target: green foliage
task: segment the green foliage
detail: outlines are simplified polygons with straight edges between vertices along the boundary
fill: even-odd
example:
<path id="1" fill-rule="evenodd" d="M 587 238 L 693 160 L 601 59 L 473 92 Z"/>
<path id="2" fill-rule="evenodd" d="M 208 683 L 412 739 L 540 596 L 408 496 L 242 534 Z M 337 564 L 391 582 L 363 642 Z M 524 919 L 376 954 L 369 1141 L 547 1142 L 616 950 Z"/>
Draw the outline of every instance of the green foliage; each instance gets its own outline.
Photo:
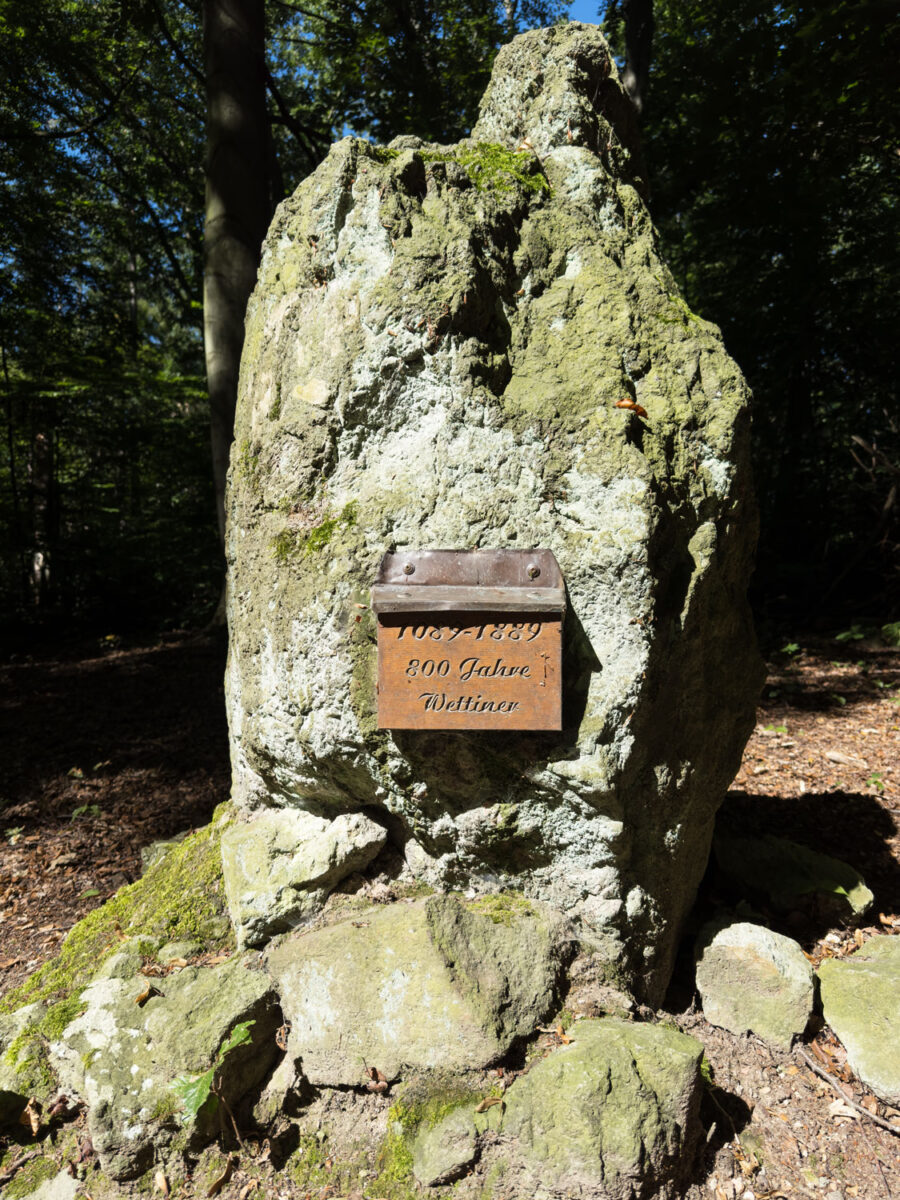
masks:
<path id="1" fill-rule="evenodd" d="M 653 57 L 643 122 L 653 210 L 665 253 L 691 308 L 722 327 L 727 345 L 753 387 L 755 462 L 762 526 L 757 588 L 799 617 L 864 602 L 875 612 L 896 597 L 900 583 L 900 506 L 895 489 L 900 453 L 895 345 L 900 319 L 900 155 L 900 113 L 894 83 L 900 20 L 896 7 L 879 0 L 834 0 L 813 5 L 775 0 L 656 0 Z M 622 45 L 621 6 L 610 6 L 612 39 Z"/>
<path id="2" fill-rule="evenodd" d="M 397 134 L 415 134 L 427 140 L 449 142 L 466 135 L 474 122 L 478 103 L 489 78 L 494 56 L 500 45 L 521 29 L 551 23 L 561 18 L 566 8 L 559 0 L 526 0 L 504 4 L 491 0 L 439 0 L 435 3 L 376 0 L 361 6 L 336 0 L 308 0 L 291 33 L 303 40 L 303 65 L 313 80 L 315 94 L 328 111 L 331 123 L 386 143 Z"/>
<path id="3" fill-rule="evenodd" d="M 213 1090 L 216 1073 L 222 1066 L 225 1058 L 231 1050 L 251 1040 L 250 1028 L 255 1022 L 250 1020 L 236 1025 L 225 1041 L 221 1044 L 212 1065 L 206 1072 L 197 1077 L 178 1076 L 171 1085 L 183 1108 L 181 1119 L 182 1124 L 190 1124 L 195 1121 L 200 1111 L 208 1102 L 211 1110 L 218 1102 Z"/>
<path id="4" fill-rule="evenodd" d="M 851 628 L 835 635 L 834 641 L 845 643 L 862 640 L 866 637 L 866 631 L 859 625 L 854 623 Z"/>

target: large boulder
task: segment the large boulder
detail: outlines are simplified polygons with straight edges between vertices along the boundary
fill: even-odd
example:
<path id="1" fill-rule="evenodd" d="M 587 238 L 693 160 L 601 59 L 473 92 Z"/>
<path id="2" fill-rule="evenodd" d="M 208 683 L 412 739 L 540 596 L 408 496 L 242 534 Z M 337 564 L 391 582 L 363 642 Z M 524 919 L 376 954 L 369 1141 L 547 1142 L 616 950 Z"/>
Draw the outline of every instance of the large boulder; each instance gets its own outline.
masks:
<path id="1" fill-rule="evenodd" d="M 422 1184 L 450 1181 L 480 1154 L 488 1176 L 493 1164 L 501 1164 L 509 1194 L 548 1197 L 595 1197 L 599 1200 L 631 1200 L 652 1195 L 660 1200 L 681 1196 L 691 1175 L 700 1126 L 698 1117 L 702 1086 L 700 1066 L 704 1049 L 698 1041 L 673 1029 L 607 1018 L 580 1022 L 572 1030 L 572 1040 L 535 1064 L 505 1094 L 504 1103 L 481 1114 L 474 1102 L 453 1107 L 445 1118 L 416 1132 L 411 1149 L 412 1171 Z"/>
<path id="2" fill-rule="evenodd" d="M 824 1017 L 846 1049 L 850 1065 L 864 1083 L 885 1101 L 893 1105 L 900 1105 L 900 948 L 900 937 L 871 937 L 858 952 L 847 958 L 824 959 L 818 971 Z"/>
<path id="3" fill-rule="evenodd" d="M 553 1007 L 567 944 L 563 927 L 556 917 L 525 901 L 512 906 L 501 897 L 467 905 L 450 896 L 362 911 L 356 917 L 310 933 L 288 937 L 265 956 L 291 1030 L 289 1049 L 309 1083 L 332 1087 L 361 1086 L 367 1065 L 380 1071 L 389 1081 L 410 1070 L 469 1071 L 498 1061 L 518 1038 L 528 1036 Z"/>
<path id="4" fill-rule="evenodd" d="M 705 867 L 715 812 L 739 762 L 761 677 L 744 595 L 756 532 L 748 463 L 748 391 L 716 328 L 689 310 L 662 260 L 644 199 L 633 113 L 599 29 L 574 23 L 522 35 L 501 51 L 472 137 L 449 147 L 403 137 L 385 149 L 347 137 L 280 207 L 267 238 L 256 290 L 249 304 L 228 499 L 230 653 L 227 686 L 236 803 L 248 810 L 293 806 L 323 817 L 379 811 L 414 875 L 438 888 L 517 889 L 563 909 L 624 982 L 657 999 L 668 980 L 680 926 Z M 564 728 L 559 734 L 395 732 L 377 729 L 375 628 L 368 591 L 385 550 L 540 546 L 553 550 L 566 578 L 569 606 L 563 635 Z"/>

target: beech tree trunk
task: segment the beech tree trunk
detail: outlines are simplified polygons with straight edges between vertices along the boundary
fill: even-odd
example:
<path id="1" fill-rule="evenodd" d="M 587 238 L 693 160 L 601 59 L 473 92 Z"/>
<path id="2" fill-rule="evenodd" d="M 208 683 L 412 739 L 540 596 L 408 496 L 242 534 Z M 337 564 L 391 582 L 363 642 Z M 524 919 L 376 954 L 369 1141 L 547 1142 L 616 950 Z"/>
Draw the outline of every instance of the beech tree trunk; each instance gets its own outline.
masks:
<path id="1" fill-rule="evenodd" d="M 651 59 L 654 27 L 653 0 L 623 0 L 621 10 L 624 22 L 626 64 L 622 77 L 622 81 L 640 115 L 645 105 Z"/>
<path id="2" fill-rule="evenodd" d="M 233 428 L 246 305 L 256 277 L 262 243 L 270 217 L 267 159 L 268 135 L 264 54 L 264 0 L 203 0 L 203 34 L 207 103 L 206 187 L 204 261 L 204 346 L 211 416 L 212 451 L 219 530 L 224 546 L 224 490 Z"/>

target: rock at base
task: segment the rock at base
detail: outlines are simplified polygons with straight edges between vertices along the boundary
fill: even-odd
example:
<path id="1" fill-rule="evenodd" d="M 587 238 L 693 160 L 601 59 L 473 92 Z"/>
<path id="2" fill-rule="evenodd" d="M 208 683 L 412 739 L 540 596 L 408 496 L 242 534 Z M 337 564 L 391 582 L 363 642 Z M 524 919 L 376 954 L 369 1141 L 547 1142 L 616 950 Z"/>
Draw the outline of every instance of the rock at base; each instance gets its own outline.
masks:
<path id="1" fill-rule="evenodd" d="M 824 1017 L 846 1049 L 850 1065 L 862 1081 L 885 1102 L 900 1106 L 900 938 L 880 936 L 871 938 L 857 953 L 848 958 L 824 960 L 818 971 Z"/>
<path id="2" fill-rule="evenodd" d="M 738 1034 L 750 1031 L 776 1046 L 789 1048 L 794 1037 L 804 1031 L 812 1013 L 814 994 L 813 972 L 799 945 L 791 939 L 749 922 L 725 925 L 717 924 L 707 927 L 700 935 L 696 968 L 696 983 L 701 996 L 704 1015 L 709 1022 Z"/>
<path id="3" fill-rule="evenodd" d="M 698 1112 L 702 1088 L 700 1068 L 704 1047 L 693 1038 L 668 1028 L 607 1018 L 581 1021 L 571 1030 L 573 1041 L 542 1060 L 508 1090 L 503 1121 L 503 1154 L 507 1153 L 507 1138 L 522 1152 L 526 1172 L 530 1169 L 543 1187 L 556 1189 L 553 1194 L 587 1195 L 625 1200 L 652 1194 L 661 1197 L 684 1193 L 673 1190 L 689 1175 L 699 1128 Z"/>
<path id="4" fill-rule="evenodd" d="M 30 1097 L 38 1092 L 32 1059 L 34 1048 L 26 1040 L 28 1032 L 35 1027 L 46 1011 L 46 1005 L 35 1003 L 0 1017 L 0 1126 L 18 1119 Z"/>
<path id="5" fill-rule="evenodd" d="M 99 977 L 80 994 L 86 1008 L 50 1047 L 50 1059 L 64 1090 L 85 1100 L 88 1107 L 88 1128 L 103 1170 L 114 1179 L 132 1179 L 150 1166 L 156 1148 L 171 1140 L 182 1107 L 171 1085 L 179 1074 L 200 1075 L 211 1066 L 222 1043 L 238 1023 L 252 1020 L 251 1041 L 228 1051 L 218 1081 L 230 1105 L 261 1079 L 276 1055 L 274 1033 L 281 1019 L 270 981 L 263 972 L 247 969 L 247 959 L 237 956 L 221 967 L 189 967 L 154 982 L 142 975 L 119 978 Z M 157 994 L 136 1003 L 152 982 L 156 984 Z"/>
<path id="6" fill-rule="evenodd" d="M 23 1198 L 23 1200 L 74 1200 L 79 1190 L 80 1185 L 77 1178 L 64 1169 L 52 1178 L 41 1183 L 34 1192 Z"/>
<path id="7" fill-rule="evenodd" d="M 714 841 L 714 853 L 719 869 L 740 885 L 746 895 L 764 895 L 770 904 L 779 911 L 808 910 L 812 907 L 826 915 L 841 917 L 864 914 L 871 906 L 875 897 L 857 871 L 850 865 L 798 843 L 771 835 L 762 837 L 717 835 Z"/>
<path id="8" fill-rule="evenodd" d="M 288 931 L 320 908 L 330 891 L 347 876 L 367 866 L 386 843 L 386 829 L 362 813 L 344 813 L 330 819 L 293 809 L 278 809 L 259 812 L 249 822 L 232 825 L 223 835 L 221 845 L 223 870 L 228 907 L 240 947 L 264 945 L 275 933 Z"/>
<path id="9" fill-rule="evenodd" d="M 507 927 L 476 908 L 451 897 L 436 897 L 431 900 L 396 904 L 363 912 L 356 919 L 288 939 L 268 952 L 267 963 L 281 997 L 285 1018 L 292 1025 L 291 1050 L 301 1061 L 302 1074 L 313 1084 L 332 1086 L 360 1085 L 364 1080 L 364 1063 L 383 1072 L 391 1080 L 407 1069 L 463 1071 L 488 1065 L 503 1055 L 517 1036 L 525 1036 L 554 1004 L 556 982 L 565 948 L 561 924 L 539 906 L 525 903 Z M 479 965 L 478 947 L 490 947 L 488 961 Z"/>
<path id="10" fill-rule="evenodd" d="M 474 1160 L 478 1151 L 476 1126 L 470 1109 L 462 1107 L 453 1111 L 434 1127 L 426 1130 L 416 1139 L 413 1148 L 413 1172 L 417 1180 L 425 1186 L 435 1186 L 454 1181 Z"/>

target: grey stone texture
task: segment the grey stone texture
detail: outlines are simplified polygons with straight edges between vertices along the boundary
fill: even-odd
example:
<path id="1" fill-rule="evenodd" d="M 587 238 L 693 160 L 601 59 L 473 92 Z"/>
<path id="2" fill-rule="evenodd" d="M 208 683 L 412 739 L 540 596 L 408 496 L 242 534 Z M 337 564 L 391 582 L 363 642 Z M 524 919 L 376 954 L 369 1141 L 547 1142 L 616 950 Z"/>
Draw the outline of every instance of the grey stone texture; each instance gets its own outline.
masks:
<path id="1" fill-rule="evenodd" d="M 556 984 L 567 947 L 560 924 L 535 904 L 525 905 L 505 924 L 450 896 L 366 910 L 350 919 L 306 934 L 290 936 L 267 951 L 266 962 L 280 996 L 285 1019 L 292 1024 L 289 1051 L 309 1083 L 333 1087 L 363 1084 L 365 1065 L 381 1070 L 390 1081 L 411 1070 L 467 1071 L 498 1061 L 517 1038 L 529 1034 L 554 1005 Z"/>
<path id="2" fill-rule="evenodd" d="M 862 1081 L 887 1103 L 900 1107 L 900 937 L 878 936 L 869 939 L 859 951 L 847 958 L 823 960 L 818 972 L 824 1017 L 846 1049 L 849 1063 Z"/>
<path id="3" fill-rule="evenodd" d="M 478 1151 L 478 1139 L 476 1126 L 472 1111 L 474 1104 L 453 1110 L 435 1126 L 426 1129 L 415 1139 L 412 1150 L 413 1172 L 417 1180 L 425 1186 L 436 1186 L 454 1181 L 476 1158 Z"/>
<path id="4" fill-rule="evenodd" d="M 689 311 L 662 259 L 644 201 L 633 115 L 599 30 L 575 23 L 524 34 L 501 51 L 472 137 L 454 146 L 429 145 L 405 136 L 386 150 L 346 137 L 279 208 L 266 240 L 256 289 L 249 304 L 228 499 L 230 653 L 226 685 L 236 802 L 244 808 L 293 807 L 331 814 L 384 811 L 415 876 L 438 888 L 519 889 L 572 915 L 584 937 L 645 995 L 659 998 L 670 974 L 676 939 L 706 862 L 714 814 L 739 763 L 761 677 L 744 595 L 756 531 L 749 475 L 747 389 L 716 328 Z M 564 571 L 570 604 L 564 638 L 564 729 L 560 734 L 393 733 L 377 729 L 375 629 L 368 591 L 384 551 L 424 548 L 547 547 Z M 625 395 L 644 408 L 648 416 L 614 406 Z"/>
<path id="5" fill-rule="evenodd" d="M 63 1090 L 84 1100 L 88 1108 L 88 1129 L 103 1170 L 114 1179 L 131 1179 L 148 1169 L 156 1151 L 172 1139 L 180 1106 L 171 1085 L 179 1074 L 200 1075 L 210 1067 L 222 1043 L 237 1023 L 254 1020 L 251 1042 L 229 1051 L 220 1074 L 222 1092 L 231 1104 L 262 1079 L 276 1055 L 274 1032 L 282 1022 L 270 981 L 264 972 L 250 969 L 247 957 L 238 955 L 219 967 L 188 967 L 157 980 L 138 975 L 111 977 L 104 971 L 81 994 L 86 1010 L 66 1027 L 58 1041 L 50 1044 L 50 1061 Z M 136 1001 L 152 983 L 158 992 L 140 1005 Z"/>
<path id="6" fill-rule="evenodd" d="M 594 1196 L 608 1200 L 632 1200 L 651 1195 L 660 1199 L 684 1195 L 683 1185 L 690 1176 L 700 1125 L 698 1114 L 702 1088 L 700 1068 L 704 1048 L 695 1039 L 670 1028 L 606 1018 L 579 1022 L 570 1031 L 573 1041 L 545 1057 L 508 1090 L 502 1124 L 503 1136 L 522 1157 L 524 1168 L 548 1195 Z"/>
<path id="7" fill-rule="evenodd" d="M 794 1038 L 803 1033 L 813 1012 L 814 998 L 814 980 L 812 968 L 798 944 L 790 938 L 751 923 L 738 922 L 725 925 L 715 923 L 702 931 L 697 946 L 696 979 L 705 1017 L 713 1024 L 739 1034 L 752 1032 L 776 1046 L 789 1048 Z"/>
<path id="8" fill-rule="evenodd" d="M 79 1180 L 65 1168 L 51 1179 L 45 1181 L 26 1197 L 21 1200 L 74 1200 L 80 1188 Z"/>
<path id="9" fill-rule="evenodd" d="M 385 844 L 388 835 L 384 827 L 362 813 L 345 813 L 326 819 L 298 809 L 259 811 L 252 819 L 231 825 L 222 836 L 221 847 L 224 882 L 229 911 L 239 947 L 264 945 L 274 934 L 289 930 L 319 910 L 330 891 L 348 875 L 367 866 Z"/>

